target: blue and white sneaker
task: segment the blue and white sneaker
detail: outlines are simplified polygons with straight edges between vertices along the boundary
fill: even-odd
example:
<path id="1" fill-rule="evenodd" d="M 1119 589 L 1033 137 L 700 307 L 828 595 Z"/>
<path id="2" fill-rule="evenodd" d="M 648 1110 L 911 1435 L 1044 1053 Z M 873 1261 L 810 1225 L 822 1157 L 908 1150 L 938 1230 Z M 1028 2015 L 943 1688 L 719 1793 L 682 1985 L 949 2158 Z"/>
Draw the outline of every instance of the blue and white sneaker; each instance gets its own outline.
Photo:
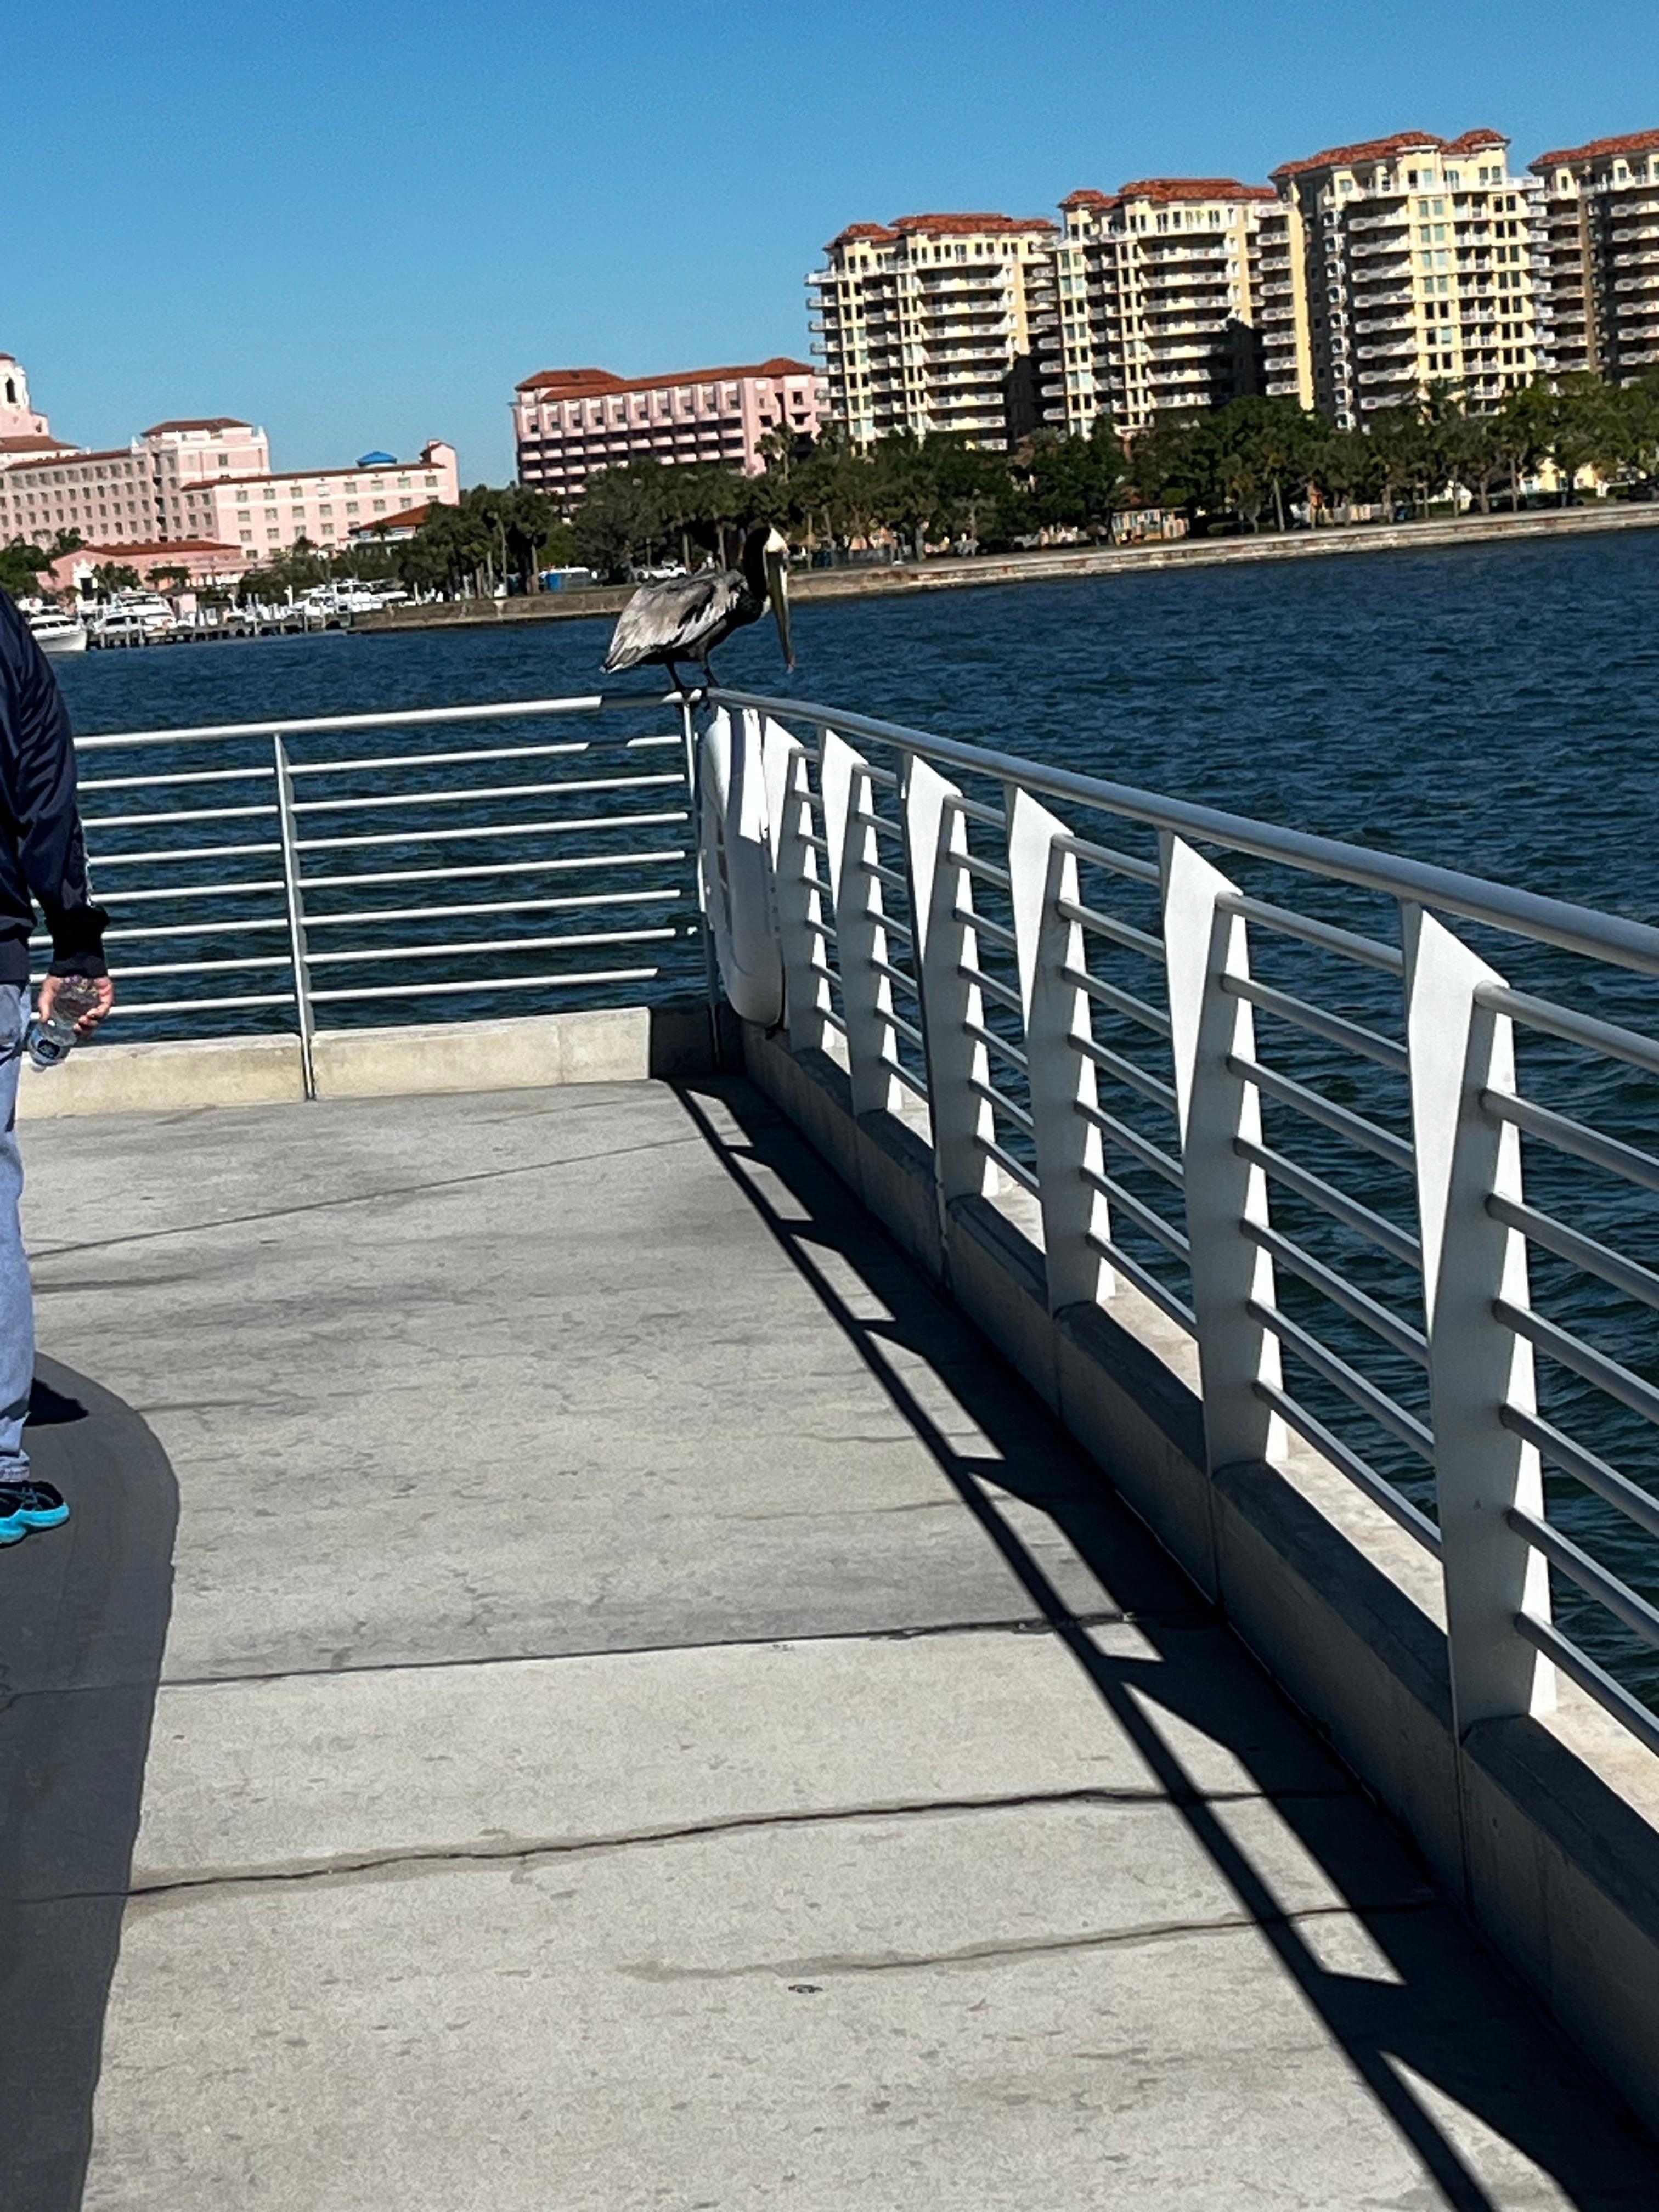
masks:
<path id="1" fill-rule="evenodd" d="M 15 1543 L 31 1531 L 59 1527 L 70 1518 L 70 1508 L 59 1492 L 52 1485 L 32 1478 L 18 1483 L 0 1483 L 0 1548 Z"/>

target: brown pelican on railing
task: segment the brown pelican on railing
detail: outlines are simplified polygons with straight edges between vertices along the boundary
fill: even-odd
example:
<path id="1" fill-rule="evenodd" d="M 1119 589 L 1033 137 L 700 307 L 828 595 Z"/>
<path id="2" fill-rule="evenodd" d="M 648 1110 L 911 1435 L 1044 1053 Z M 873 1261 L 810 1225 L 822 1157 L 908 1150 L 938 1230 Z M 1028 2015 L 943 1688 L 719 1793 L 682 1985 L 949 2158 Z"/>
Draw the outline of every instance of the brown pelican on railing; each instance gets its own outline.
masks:
<path id="1" fill-rule="evenodd" d="M 646 585 L 635 592 L 619 617 L 604 666 L 611 673 L 652 663 L 666 665 L 677 686 L 687 689 L 677 664 L 685 659 L 698 664 L 705 685 L 710 679 L 708 654 L 734 631 L 759 619 L 770 602 L 787 669 L 794 668 L 788 611 L 788 543 L 776 529 L 760 525 L 746 532 L 738 568 L 729 570 L 703 570 L 691 575 Z"/>

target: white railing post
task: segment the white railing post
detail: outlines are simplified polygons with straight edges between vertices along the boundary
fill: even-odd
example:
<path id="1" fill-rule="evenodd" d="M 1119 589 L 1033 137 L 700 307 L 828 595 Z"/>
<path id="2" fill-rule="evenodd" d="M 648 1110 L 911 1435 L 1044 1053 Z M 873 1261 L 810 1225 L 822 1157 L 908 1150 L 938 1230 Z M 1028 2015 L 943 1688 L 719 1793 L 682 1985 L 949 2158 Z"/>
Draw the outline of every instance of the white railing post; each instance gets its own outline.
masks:
<path id="1" fill-rule="evenodd" d="M 970 880 L 959 863 L 967 848 L 964 817 L 951 802 L 960 794 L 954 785 L 913 755 L 906 761 L 902 792 L 917 979 L 926 1048 L 931 1127 L 941 1212 L 957 1197 L 983 1195 L 994 1188 L 994 1164 L 981 1142 L 994 1136 L 993 1109 L 975 1085 L 989 1085 L 988 1052 L 965 1025 L 983 1026 L 982 994 L 963 971 L 977 966 L 976 933 L 957 913 L 972 913 Z"/>
<path id="2" fill-rule="evenodd" d="M 1245 1222 L 1267 1224 L 1267 1189 L 1262 1169 L 1240 1155 L 1239 1140 L 1261 1144 L 1260 1100 L 1255 1086 L 1230 1070 L 1231 1057 L 1254 1058 L 1254 1028 L 1250 1004 L 1224 988 L 1229 978 L 1249 979 L 1248 929 L 1243 917 L 1226 915 L 1218 902 L 1237 888 L 1183 841 L 1166 832 L 1160 838 L 1164 941 L 1190 1260 L 1209 1468 L 1282 1456 L 1285 1449 L 1285 1428 L 1255 1387 L 1281 1383 L 1279 1344 L 1250 1307 L 1274 1303 L 1274 1274 L 1268 1254 L 1243 1232 Z"/>
<path id="3" fill-rule="evenodd" d="M 277 802 L 279 837 L 289 939 L 296 1024 L 299 1036 L 304 1095 L 308 1100 L 316 1098 L 313 1043 L 314 1028 L 303 893 L 290 763 L 282 736 L 273 737 L 275 781 Z"/>
<path id="4" fill-rule="evenodd" d="M 806 750 L 790 731 L 769 716 L 763 730 L 763 756 L 776 890 L 776 908 L 785 975 L 786 1021 L 793 1050 L 823 1049 L 827 1041 L 830 994 L 823 931 L 823 874 L 817 866 L 817 848 L 808 842 L 814 833 Z"/>
<path id="5" fill-rule="evenodd" d="M 1554 1668 L 1514 1627 L 1517 1613 L 1549 1621 L 1547 1563 L 1506 1519 L 1511 1507 L 1543 1518 L 1542 1479 L 1537 1450 L 1501 1422 L 1500 1408 L 1535 1411 L 1533 1348 L 1494 1311 L 1498 1299 L 1524 1310 L 1529 1306 L 1525 1237 L 1492 1218 L 1489 1196 L 1522 1200 L 1520 1132 L 1482 1109 L 1483 1091 L 1513 1091 L 1516 1079 L 1512 1022 L 1479 1004 L 1480 989 L 1504 980 L 1431 915 L 1402 902 L 1409 1066 L 1437 1479 L 1454 1714 L 1459 1737 L 1476 1721 L 1549 1711 L 1554 1704 Z"/>
<path id="6" fill-rule="evenodd" d="M 1037 1164 L 1049 1310 L 1111 1294 L 1115 1279 L 1091 1236 L 1110 1237 L 1106 1194 L 1089 1177 L 1103 1172 L 1099 1128 L 1079 1109 L 1097 1103 L 1094 1066 L 1075 1048 L 1074 1039 L 1091 1031 L 1086 995 L 1063 971 L 1082 972 L 1085 960 L 1082 927 L 1060 915 L 1060 901 L 1079 903 L 1077 860 L 1063 845 L 1067 828 L 1018 786 L 1007 786 L 1007 851 L 1028 1065 L 1029 1103 Z"/>
<path id="7" fill-rule="evenodd" d="M 854 1113 L 899 1107 L 902 1089 L 889 1064 L 894 1054 L 891 985 L 876 963 L 888 959 L 880 886 L 871 867 L 879 857 L 877 830 L 859 816 L 875 812 L 868 763 L 833 731 L 824 729 L 821 741 L 820 778 L 830 854 L 839 973 Z"/>

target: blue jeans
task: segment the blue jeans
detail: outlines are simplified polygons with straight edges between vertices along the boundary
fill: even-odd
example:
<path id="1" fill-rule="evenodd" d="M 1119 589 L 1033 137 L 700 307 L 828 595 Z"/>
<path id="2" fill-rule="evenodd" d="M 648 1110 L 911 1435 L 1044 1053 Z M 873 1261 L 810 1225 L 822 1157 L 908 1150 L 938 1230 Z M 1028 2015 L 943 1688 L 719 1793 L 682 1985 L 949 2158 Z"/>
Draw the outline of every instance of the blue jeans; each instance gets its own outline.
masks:
<path id="1" fill-rule="evenodd" d="M 27 1474 L 28 1459 L 21 1441 L 33 1377 L 34 1340 L 33 1298 L 18 1212 L 23 1178 L 21 1158 L 15 1130 L 15 1107 L 21 1060 L 30 1004 L 27 989 L 0 984 L 0 1118 L 4 1123 L 0 1139 L 0 1483 L 21 1480 Z"/>

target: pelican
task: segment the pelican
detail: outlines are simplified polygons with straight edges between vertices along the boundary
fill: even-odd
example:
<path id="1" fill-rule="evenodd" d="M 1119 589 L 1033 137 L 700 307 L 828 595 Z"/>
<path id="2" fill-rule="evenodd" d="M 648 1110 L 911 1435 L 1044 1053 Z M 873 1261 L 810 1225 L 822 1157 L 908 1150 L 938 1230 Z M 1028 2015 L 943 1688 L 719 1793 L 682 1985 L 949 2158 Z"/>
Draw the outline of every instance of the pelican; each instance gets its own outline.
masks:
<path id="1" fill-rule="evenodd" d="M 746 532 L 738 568 L 728 570 L 702 570 L 693 575 L 645 585 L 636 591 L 620 616 L 604 665 L 606 672 L 617 672 L 650 663 L 665 665 L 680 690 L 687 688 L 677 665 L 682 658 L 700 664 L 705 685 L 710 679 L 708 654 L 737 629 L 758 621 L 770 601 L 787 670 L 793 670 L 787 587 L 788 542 L 775 528 L 759 525 Z"/>

